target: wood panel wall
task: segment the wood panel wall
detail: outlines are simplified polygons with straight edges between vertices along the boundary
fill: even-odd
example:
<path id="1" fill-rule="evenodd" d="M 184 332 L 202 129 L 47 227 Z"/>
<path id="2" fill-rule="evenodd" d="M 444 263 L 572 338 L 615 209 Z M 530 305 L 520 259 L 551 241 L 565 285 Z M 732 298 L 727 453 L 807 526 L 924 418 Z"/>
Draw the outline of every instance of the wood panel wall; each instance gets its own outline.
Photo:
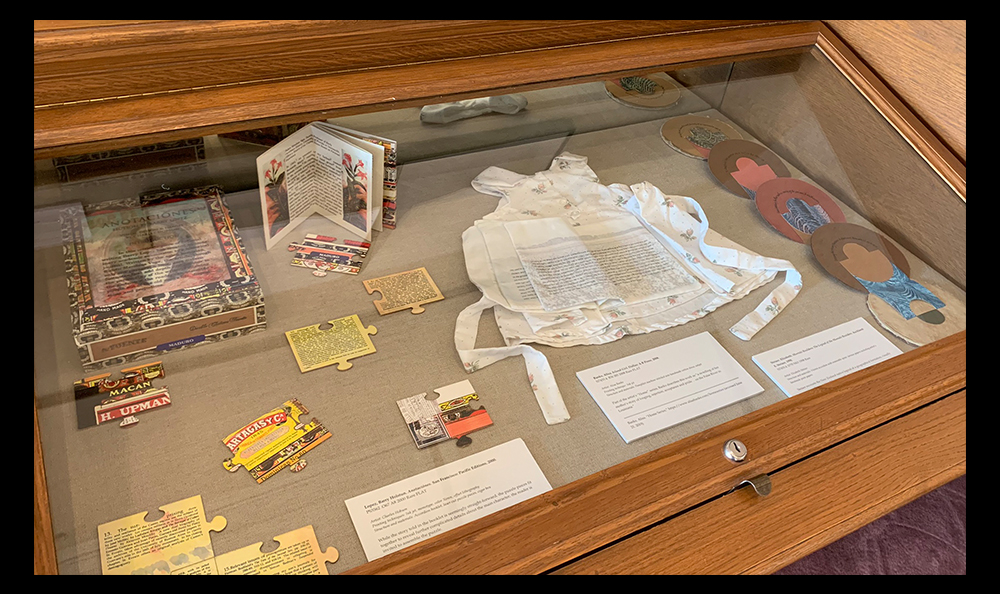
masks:
<path id="1" fill-rule="evenodd" d="M 966 20 L 830 20 L 825 23 L 866 62 L 935 133 L 965 162 L 966 158 Z"/>
<path id="2" fill-rule="evenodd" d="M 116 24 L 79 22 L 77 27 L 58 27 L 46 21 L 34 22 L 34 146 L 36 159 L 188 138 L 199 135 L 300 122 L 364 111 L 375 111 L 488 95 L 559 79 L 590 77 L 662 65 L 665 58 L 677 63 L 805 45 L 815 40 L 818 23 L 789 21 L 653 20 L 605 21 L 453 20 L 445 21 L 153 21 Z"/>

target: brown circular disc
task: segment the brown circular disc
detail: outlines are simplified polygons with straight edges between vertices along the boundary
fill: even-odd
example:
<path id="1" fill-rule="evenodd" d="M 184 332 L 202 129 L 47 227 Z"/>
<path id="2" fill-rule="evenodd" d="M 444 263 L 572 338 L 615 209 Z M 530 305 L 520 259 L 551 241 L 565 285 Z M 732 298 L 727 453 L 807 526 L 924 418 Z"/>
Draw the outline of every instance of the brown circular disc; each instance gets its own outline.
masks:
<path id="1" fill-rule="evenodd" d="M 661 136 L 666 143 L 674 149 L 690 157 L 706 160 L 713 146 L 725 140 L 742 139 L 742 135 L 732 126 L 720 120 L 702 116 L 686 115 L 668 119 L 661 127 Z"/>
<path id="2" fill-rule="evenodd" d="M 846 222 L 843 212 L 832 199 L 820 189 L 806 181 L 790 178 L 777 178 L 764 182 L 756 189 L 755 202 L 758 210 L 767 222 L 785 236 L 800 243 L 808 243 L 809 237 L 819 226 L 835 222 L 840 223 Z"/>
<path id="3" fill-rule="evenodd" d="M 874 294 L 868 296 L 868 307 L 879 324 L 900 338 L 911 344 L 922 346 L 966 329 L 966 306 L 963 300 L 954 292 L 942 286 L 927 282 L 917 281 L 930 291 L 946 305 L 939 309 L 934 309 L 930 304 L 926 304 L 918 311 L 915 305 L 911 307 L 918 316 L 906 320 L 896 309 Z"/>
<path id="4" fill-rule="evenodd" d="M 747 140 L 734 139 L 720 142 L 711 149 L 708 159 L 710 170 L 719 182 L 730 191 L 738 196 L 753 199 L 757 188 L 765 181 L 779 177 L 791 177 L 790 172 L 782 160 L 774 153 L 764 146 Z"/>
<path id="5" fill-rule="evenodd" d="M 680 97 L 680 87 L 664 73 L 650 73 L 639 76 L 627 76 L 605 82 L 605 89 L 610 97 L 620 103 L 633 107 L 652 109 L 657 109 L 669 107 L 677 103 Z"/>
<path id="6" fill-rule="evenodd" d="M 820 227 L 811 235 L 809 244 L 816 259 L 827 272 L 850 287 L 867 293 L 867 290 L 845 266 L 844 262 L 847 258 L 843 248 L 851 243 L 862 247 L 872 256 L 870 262 L 861 262 L 860 270 L 855 270 L 859 277 L 872 281 L 881 281 L 886 279 L 878 277 L 887 260 L 909 277 L 910 270 L 906 257 L 896 245 L 880 234 L 864 227 L 849 223 L 830 223 Z M 881 257 L 874 253 L 880 253 Z"/>

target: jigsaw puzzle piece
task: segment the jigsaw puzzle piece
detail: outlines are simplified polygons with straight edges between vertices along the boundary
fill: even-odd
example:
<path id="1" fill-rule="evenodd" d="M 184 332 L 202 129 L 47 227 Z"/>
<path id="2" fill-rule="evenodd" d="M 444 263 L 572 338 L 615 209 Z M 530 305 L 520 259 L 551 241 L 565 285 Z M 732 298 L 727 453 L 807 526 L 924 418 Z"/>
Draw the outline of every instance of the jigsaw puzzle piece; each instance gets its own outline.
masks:
<path id="1" fill-rule="evenodd" d="M 381 296 L 381 300 L 372 301 L 380 315 L 384 315 L 409 308 L 414 315 L 425 311 L 422 305 L 445 299 L 425 268 L 421 268 L 363 281 L 366 290 L 370 295 L 377 291 Z"/>
<path id="2" fill-rule="evenodd" d="M 278 536 L 273 539 L 279 546 L 270 552 L 263 552 L 263 542 L 259 542 L 216 557 L 215 563 L 220 575 L 328 575 L 327 563 L 335 563 L 339 558 L 339 551 L 332 546 L 324 550 L 320 548 L 312 524 Z"/>
<path id="3" fill-rule="evenodd" d="M 102 524 L 98 527 L 102 572 L 106 575 L 168 574 L 212 558 L 214 554 L 209 533 L 223 531 L 228 521 L 220 515 L 207 522 L 201 495 L 197 495 L 159 508 L 164 513 L 158 519 L 147 521 L 148 512 L 140 512 L 113 522 Z"/>
<path id="4" fill-rule="evenodd" d="M 370 325 L 365 327 L 355 313 L 354 315 L 315 325 L 297 329 L 285 333 L 301 371 L 305 372 L 335 364 L 342 371 L 352 368 L 352 364 L 348 360 L 376 352 L 370 336 L 377 334 L 377 327 Z"/>
<path id="5" fill-rule="evenodd" d="M 469 380 L 463 380 L 456 383 L 436 389 L 438 396 L 436 402 L 440 410 L 441 418 L 449 436 L 458 440 L 457 446 L 462 447 L 472 444 L 468 434 L 474 431 L 488 426 L 494 423 L 485 408 L 479 402 L 479 397 Z"/>

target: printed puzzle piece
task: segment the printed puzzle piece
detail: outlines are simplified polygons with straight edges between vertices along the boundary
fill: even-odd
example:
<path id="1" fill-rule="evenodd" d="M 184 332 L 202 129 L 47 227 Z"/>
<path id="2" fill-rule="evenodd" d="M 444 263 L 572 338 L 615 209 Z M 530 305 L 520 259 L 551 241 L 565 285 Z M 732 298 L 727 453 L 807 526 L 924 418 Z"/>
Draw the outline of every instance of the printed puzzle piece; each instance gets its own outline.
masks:
<path id="1" fill-rule="evenodd" d="M 292 266 L 312 269 L 315 276 L 325 276 L 329 272 L 335 272 L 355 275 L 360 272 L 360 267 L 356 266 L 307 259 L 297 258 L 293 258 L 290 263 Z"/>
<path id="2" fill-rule="evenodd" d="M 469 433 L 492 424 L 492 420 L 483 406 L 473 407 L 473 401 L 478 402 L 479 397 L 468 380 L 464 380 L 435 390 L 439 397 L 436 401 L 441 413 L 441 418 L 450 437 L 460 440 Z M 470 444 L 472 440 L 466 440 L 458 445 Z"/>
<path id="3" fill-rule="evenodd" d="M 341 371 L 351 368 L 352 364 L 347 360 L 376 352 L 375 348 L 369 336 L 376 334 L 377 329 L 373 326 L 364 327 L 358 316 L 355 314 L 324 323 L 289 331 L 285 333 L 301 371 L 305 372 L 331 365 L 336 363 Z M 325 324 L 329 324 L 331 328 L 324 328 Z"/>
<path id="4" fill-rule="evenodd" d="M 309 411 L 296 399 L 291 399 L 227 436 L 223 441 L 233 455 L 224 461 L 222 466 L 231 472 L 236 472 L 241 465 L 246 468 L 259 484 L 288 465 L 296 472 L 305 467 L 304 460 L 300 459 L 304 454 L 331 436 L 328 430 L 314 417 L 306 421 Z"/>
<path id="5" fill-rule="evenodd" d="M 426 310 L 421 305 L 445 299 L 425 268 L 421 267 L 417 269 L 362 281 L 369 295 L 378 290 L 383 299 L 373 302 L 380 315 L 384 315 L 409 308 L 413 314 L 419 314 Z"/>
<path id="6" fill-rule="evenodd" d="M 419 450 L 448 439 L 456 439 L 459 446 L 463 447 L 472 443 L 467 434 L 492 424 L 492 420 L 484 406 L 473 407 L 473 402 L 478 403 L 479 397 L 468 380 L 463 381 L 436 389 L 438 396 L 432 403 L 425 392 L 396 402 Z"/>
<path id="7" fill-rule="evenodd" d="M 444 424 L 440 417 L 440 411 L 436 404 L 427 400 L 427 393 L 422 393 L 396 402 L 418 449 L 422 449 L 431 445 L 450 439 L 445 429 Z"/>
<path id="8" fill-rule="evenodd" d="M 299 251 L 311 252 L 316 251 L 350 259 L 354 256 L 365 258 L 369 249 L 366 243 L 358 242 L 337 242 L 335 238 L 329 237 L 319 238 L 324 236 L 315 236 L 311 240 L 309 237 L 299 242 L 293 242 L 289 244 L 288 251 L 293 252 L 301 252 Z"/>
<path id="9" fill-rule="evenodd" d="M 218 556 L 205 562 L 178 572 L 189 575 L 198 574 L 227 575 L 329 575 L 326 563 L 335 563 L 339 558 L 338 549 L 329 546 L 325 551 L 320 548 L 312 524 L 278 536 L 273 539 L 279 543 L 279 548 L 267 554 L 261 551 L 263 543 L 259 542 Z"/>
<path id="10" fill-rule="evenodd" d="M 106 575 L 120 575 L 167 574 L 214 557 L 209 531 L 222 531 L 228 523 L 223 516 L 217 516 L 207 523 L 201 495 L 198 495 L 160 507 L 164 515 L 156 521 L 145 521 L 147 512 L 142 512 L 108 523 L 99 525 L 98 530 L 102 572 Z"/>
<path id="11" fill-rule="evenodd" d="M 120 419 L 120 426 L 125 427 L 137 423 L 136 414 L 171 404 L 170 396 L 165 387 L 153 389 L 153 380 L 166 377 L 162 363 L 158 361 L 122 370 L 120 379 L 110 379 L 110 373 L 85 378 L 74 383 L 74 394 L 78 420 L 78 429 Z"/>

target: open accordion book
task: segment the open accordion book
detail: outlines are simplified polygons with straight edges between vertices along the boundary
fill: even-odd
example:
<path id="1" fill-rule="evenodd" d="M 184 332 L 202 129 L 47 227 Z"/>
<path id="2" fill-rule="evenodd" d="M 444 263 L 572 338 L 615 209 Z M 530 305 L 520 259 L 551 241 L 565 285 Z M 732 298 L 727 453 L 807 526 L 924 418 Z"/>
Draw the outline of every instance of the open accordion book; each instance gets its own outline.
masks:
<path id="1" fill-rule="evenodd" d="M 371 241 L 373 230 L 382 230 L 384 201 L 394 210 L 396 141 L 317 121 L 301 128 L 259 156 L 256 161 L 266 247 L 270 249 L 276 245 L 300 223 L 313 214 L 320 214 L 365 241 Z M 394 226 L 394 217 L 390 217 L 388 226 Z"/>

